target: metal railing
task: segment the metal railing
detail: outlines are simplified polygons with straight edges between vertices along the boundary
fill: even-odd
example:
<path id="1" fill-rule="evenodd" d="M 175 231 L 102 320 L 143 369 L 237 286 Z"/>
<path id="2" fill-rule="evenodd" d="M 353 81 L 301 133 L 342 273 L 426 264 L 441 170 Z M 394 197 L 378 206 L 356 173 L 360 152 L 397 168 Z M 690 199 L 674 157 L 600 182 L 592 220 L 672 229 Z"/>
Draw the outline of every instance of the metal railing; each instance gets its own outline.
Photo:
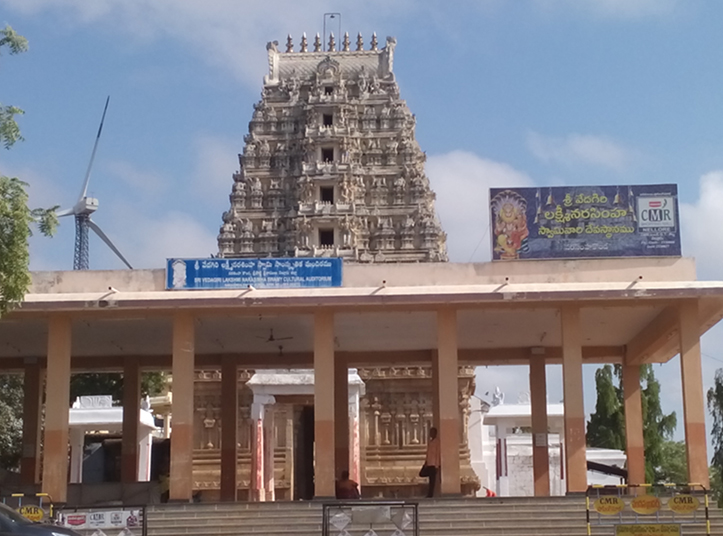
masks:
<path id="1" fill-rule="evenodd" d="M 322 517 L 322 536 L 362 536 L 372 531 L 378 534 L 388 534 L 392 536 L 419 536 L 418 502 L 404 501 L 384 501 L 356 500 L 354 501 L 336 501 L 323 504 Z"/>
<path id="2" fill-rule="evenodd" d="M 711 532 L 709 513 L 709 490 L 702 485 L 693 483 L 682 484 L 659 483 L 661 484 L 644 484 L 596 485 L 588 487 L 586 494 L 587 534 L 591 535 L 591 526 L 608 526 L 615 535 L 660 534 L 681 535 L 681 526 L 704 526 L 706 535 L 710 536 Z"/>

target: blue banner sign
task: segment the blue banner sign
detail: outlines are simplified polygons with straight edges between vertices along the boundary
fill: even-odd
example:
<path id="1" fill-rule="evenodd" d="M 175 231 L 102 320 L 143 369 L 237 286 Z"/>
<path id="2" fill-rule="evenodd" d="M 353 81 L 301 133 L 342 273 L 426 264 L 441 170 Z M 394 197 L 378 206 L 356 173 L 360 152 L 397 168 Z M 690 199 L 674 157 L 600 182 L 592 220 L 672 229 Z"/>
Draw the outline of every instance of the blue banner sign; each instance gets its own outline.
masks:
<path id="1" fill-rule="evenodd" d="M 677 184 L 664 185 L 551 187 L 490 189 L 490 208 L 493 260 L 540 259 L 602 257 L 681 256 Z"/>
<path id="2" fill-rule="evenodd" d="M 298 288 L 339 287 L 342 283 L 342 260 L 338 258 L 266 258 L 262 259 L 167 259 L 166 289 L 173 290 L 212 289 L 237 289 L 252 286 L 256 288 Z"/>

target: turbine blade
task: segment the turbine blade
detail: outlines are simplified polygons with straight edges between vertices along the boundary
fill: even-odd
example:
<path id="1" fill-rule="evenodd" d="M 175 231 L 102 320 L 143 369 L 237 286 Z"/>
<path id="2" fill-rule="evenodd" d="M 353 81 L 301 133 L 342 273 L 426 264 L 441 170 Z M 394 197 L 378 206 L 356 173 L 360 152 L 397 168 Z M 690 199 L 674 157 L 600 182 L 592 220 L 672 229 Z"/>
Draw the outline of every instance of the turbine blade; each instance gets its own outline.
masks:
<path id="1" fill-rule="evenodd" d="M 109 247 L 122 261 L 129 269 L 133 268 L 112 242 L 105 234 L 96 223 L 89 219 L 88 220 L 88 225 Z"/>
<path id="2" fill-rule="evenodd" d="M 105 105 L 101 120 L 98 131 L 93 148 L 88 166 L 85 177 L 84 182 L 83 188 L 80 195 L 79 200 L 86 197 L 90 176 L 91 171 L 95 156 L 102 130 L 109 102 L 109 97 L 108 95 Z"/>
<path id="3" fill-rule="evenodd" d="M 72 208 L 70 209 L 66 209 L 59 211 L 56 212 L 56 217 L 63 217 L 67 216 L 74 215 L 74 212 Z"/>

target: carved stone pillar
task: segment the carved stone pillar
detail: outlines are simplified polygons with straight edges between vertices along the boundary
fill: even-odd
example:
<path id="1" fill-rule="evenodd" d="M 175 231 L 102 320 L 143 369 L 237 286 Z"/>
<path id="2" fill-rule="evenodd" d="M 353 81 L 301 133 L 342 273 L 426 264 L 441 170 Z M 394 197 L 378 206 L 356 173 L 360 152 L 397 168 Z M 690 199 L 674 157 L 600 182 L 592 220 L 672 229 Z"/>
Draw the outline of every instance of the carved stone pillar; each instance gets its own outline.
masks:
<path id="1" fill-rule="evenodd" d="M 264 423 L 266 406 L 275 402 L 274 397 L 266 395 L 254 395 L 254 399 L 251 409 L 251 417 L 253 425 L 252 433 L 251 470 L 251 476 L 250 497 L 252 501 L 266 501 L 266 496 L 265 482 L 266 484 L 264 465 L 265 460 L 264 433 Z"/>

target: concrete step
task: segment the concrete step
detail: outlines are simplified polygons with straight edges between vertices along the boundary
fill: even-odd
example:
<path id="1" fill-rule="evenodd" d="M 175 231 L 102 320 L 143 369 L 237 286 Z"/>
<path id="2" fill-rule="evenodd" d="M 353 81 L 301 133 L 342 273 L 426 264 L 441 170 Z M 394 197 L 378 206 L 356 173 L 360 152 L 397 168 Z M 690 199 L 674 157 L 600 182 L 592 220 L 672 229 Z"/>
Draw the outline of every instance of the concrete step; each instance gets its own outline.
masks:
<path id="1" fill-rule="evenodd" d="M 544 499 L 522 498 L 460 499 L 419 500 L 419 518 L 420 536 L 550 536 L 584 536 L 587 532 L 585 502 L 584 497 L 557 497 Z M 321 532 L 322 503 L 313 501 L 303 502 L 196 504 L 173 504 L 148 507 L 148 536 L 171 536 L 184 535 L 207 536 L 230 536 L 263 534 L 267 536 L 319 536 Z M 723 513 L 716 508 L 711 508 L 712 534 L 723 534 Z M 610 536 L 615 533 L 613 524 L 598 526 L 594 517 L 591 536 Z M 686 524 L 682 532 L 687 536 L 703 536 L 706 528 L 702 522 L 696 526 Z M 364 536 L 370 527 L 346 527 L 351 536 Z M 390 534 L 394 529 L 384 530 L 378 534 Z"/>

